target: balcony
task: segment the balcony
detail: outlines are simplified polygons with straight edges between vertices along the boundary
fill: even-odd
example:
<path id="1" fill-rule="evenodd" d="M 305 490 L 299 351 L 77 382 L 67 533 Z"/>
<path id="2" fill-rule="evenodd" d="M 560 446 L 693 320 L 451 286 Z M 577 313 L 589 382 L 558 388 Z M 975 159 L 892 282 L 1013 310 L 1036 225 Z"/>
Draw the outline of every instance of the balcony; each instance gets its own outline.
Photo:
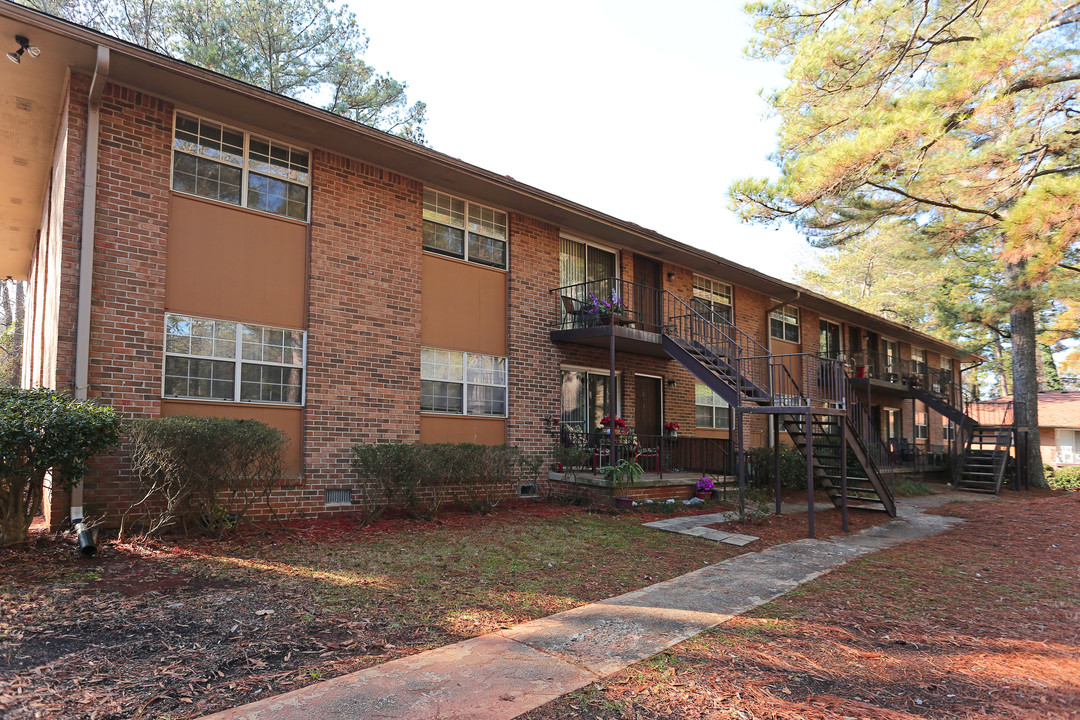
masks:
<path id="1" fill-rule="evenodd" d="M 656 288 L 615 278 L 606 278 L 562 287 L 549 291 L 554 299 L 550 338 L 556 342 L 567 342 L 597 347 L 608 348 L 613 337 L 616 351 L 663 357 L 665 353 L 661 344 L 665 313 L 665 304 L 668 294 Z"/>
<path id="2" fill-rule="evenodd" d="M 900 359 L 886 354 L 861 351 L 853 354 L 847 365 L 855 387 L 869 387 L 894 396 L 907 396 L 910 388 L 921 388 L 948 401 L 954 397 L 954 383 L 950 371 L 933 368 L 920 361 Z"/>

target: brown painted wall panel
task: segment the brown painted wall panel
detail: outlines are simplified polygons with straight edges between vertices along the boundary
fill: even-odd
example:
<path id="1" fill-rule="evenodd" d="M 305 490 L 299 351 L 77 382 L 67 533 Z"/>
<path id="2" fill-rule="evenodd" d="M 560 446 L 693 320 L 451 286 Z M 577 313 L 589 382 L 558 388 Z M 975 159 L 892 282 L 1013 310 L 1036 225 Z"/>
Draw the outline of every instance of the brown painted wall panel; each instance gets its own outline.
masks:
<path id="1" fill-rule="evenodd" d="M 425 254 L 423 258 L 421 339 L 423 346 L 467 351 L 499 356 L 507 356 L 507 276 L 505 272 L 482 267 L 471 263 Z"/>
<path id="2" fill-rule="evenodd" d="M 286 433 L 291 438 L 285 453 L 285 472 L 287 477 L 297 477 L 301 475 L 301 449 L 300 440 L 303 436 L 301 431 L 303 409 L 299 407 L 285 407 L 222 403 L 199 401 L 163 400 L 161 411 L 163 417 L 179 416 L 212 417 L 239 419 L 254 419 L 265 423 Z"/>
<path id="3" fill-rule="evenodd" d="M 425 415 L 420 417 L 420 441 L 426 443 L 464 442 L 493 445 L 506 443 L 506 420 L 501 418 L 485 418 Z"/>
<path id="4" fill-rule="evenodd" d="M 293 328 L 305 328 L 305 291 L 307 226 L 174 193 L 170 202 L 166 296 L 167 309 L 174 312 Z"/>

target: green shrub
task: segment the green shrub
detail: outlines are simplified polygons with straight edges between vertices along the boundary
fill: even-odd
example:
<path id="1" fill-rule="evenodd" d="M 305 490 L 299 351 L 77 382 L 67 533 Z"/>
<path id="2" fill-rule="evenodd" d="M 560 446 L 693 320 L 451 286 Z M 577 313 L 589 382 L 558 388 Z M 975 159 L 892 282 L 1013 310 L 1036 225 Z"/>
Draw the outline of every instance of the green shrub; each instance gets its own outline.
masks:
<path id="1" fill-rule="evenodd" d="M 367 517 L 371 519 L 378 517 L 389 507 L 395 506 L 416 517 L 432 518 L 449 496 L 475 512 L 490 513 L 506 496 L 510 485 L 517 479 L 535 479 L 542 462 L 541 458 L 528 455 L 515 447 L 507 445 L 490 446 L 468 443 L 423 444 L 389 443 L 360 444 L 353 448 L 352 464 L 363 486 L 361 504 Z"/>
<path id="2" fill-rule="evenodd" d="M 797 489 L 806 487 L 807 469 L 805 457 L 798 448 L 785 444 L 781 447 L 780 458 L 780 474 L 782 488 Z M 774 464 L 774 449 L 767 447 L 759 447 L 748 452 L 749 476 L 751 484 L 761 487 L 772 487 L 775 481 Z"/>
<path id="3" fill-rule="evenodd" d="M 1047 478 L 1049 486 L 1053 489 L 1060 490 L 1080 491 L 1080 465 L 1072 465 L 1059 467 L 1054 471 L 1053 475 Z"/>
<path id="4" fill-rule="evenodd" d="M 91 457 L 118 443 L 121 421 L 113 408 L 88 400 L 77 400 L 66 394 L 44 388 L 29 390 L 0 386 L 0 546 L 25 541 L 32 519 L 41 509 L 45 476 L 52 470 L 53 488 L 69 490 L 78 484 L 84 476 Z"/>
<path id="5" fill-rule="evenodd" d="M 447 478 L 455 472 L 455 459 L 439 449 L 439 445 L 395 443 L 377 443 L 354 446 L 352 464 L 363 486 L 359 503 L 368 519 L 375 519 L 391 506 L 401 507 L 410 515 L 427 519 L 434 517 L 447 498 Z"/>
<path id="6" fill-rule="evenodd" d="M 895 487 L 895 492 L 898 497 L 912 497 L 931 494 L 930 488 L 923 483 L 914 480 L 909 477 L 904 476 L 897 481 Z"/>
<path id="7" fill-rule="evenodd" d="M 133 421 L 128 431 L 132 468 L 143 495 L 125 513 L 120 533 L 122 538 L 130 518 L 148 534 L 155 534 L 179 524 L 186 532 L 198 526 L 218 536 L 241 522 L 257 501 L 265 501 L 273 513 L 269 497 L 282 480 L 285 449 L 289 441 L 286 434 L 257 420 L 178 416 Z"/>
<path id="8" fill-rule="evenodd" d="M 485 514 L 490 513 L 506 496 L 511 485 L 518 481 L 535 479 L 542 464 L 542 457 L 529 455 L 512 445 L 487 446 L 463 443 L 458 445 L 458 451 L 463 454 L 463 461 L 452 485 L 455 499 L 465 505 L 474 512 Z"/>

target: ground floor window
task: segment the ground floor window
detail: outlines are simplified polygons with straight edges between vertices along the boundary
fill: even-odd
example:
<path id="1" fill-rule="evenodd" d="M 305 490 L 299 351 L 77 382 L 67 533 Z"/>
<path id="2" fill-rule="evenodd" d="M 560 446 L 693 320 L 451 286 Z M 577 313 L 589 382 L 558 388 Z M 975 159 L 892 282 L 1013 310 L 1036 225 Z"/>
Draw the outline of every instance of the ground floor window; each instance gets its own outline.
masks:
<path id="1" fill-rule="evenodd" d="M 956 424 L 947 418 L 942 416 L 943 437 L 946 442 L 950 442 L 956 440 Z"/>
<path id="2" fill-rule="evenodd" d="M 305 357 L 305 332 L 297 330 L 167 313 L 163 389 L 163 396 L 173 398 L 299 404 L 303 403 L 303 388 Z"/>
<path id="3" fill-rule="evenodd" d="M 721 397 L 704 384 L 695 383 L 695 410 L 696 424 L 697 428 L 720 429 L 730 430 L 731 425 L 730 417 L 731 413 L 728 403 Z"/>
<path id="4" fill-rule="evenodd" d="M 1065 428 L 1059 428 L 1055 430 L 1056 449 L 1055 462 L 1063 464 L 1072 464 L 1080 462 L 1080 430 Z"/>
<path id="5" fill-rule="evenodd" d="M 505 416 L 507 411 L 507 371 L 506 358 L 467 352 L 429 348 L 421 348 L 421 411 L 486 416 Z"/>
<path id="6" fill-rule="evenodd" d="M 602 418 L 608 414 L 610 406 L 615 406 L 615 415 L 621 415 L 621 377 L 617 374 L 614 402 L 609 403 L 610 389 L 610 376 L 608 372 L 579 369 L 563 369 L 561 373 L 562 381 L 562 429 L 588 435 L 600 428 Z"/>

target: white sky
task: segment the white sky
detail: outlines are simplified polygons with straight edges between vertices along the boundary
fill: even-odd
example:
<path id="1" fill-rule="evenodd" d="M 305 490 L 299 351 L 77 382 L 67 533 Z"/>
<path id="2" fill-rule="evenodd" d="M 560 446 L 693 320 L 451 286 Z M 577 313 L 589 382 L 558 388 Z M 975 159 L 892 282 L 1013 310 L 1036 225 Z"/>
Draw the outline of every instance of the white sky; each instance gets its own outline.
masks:
<path id="1" fill-rule="evenodd" d="M 771 174 L 775 169 L 766 157 L 775 145 L 776 121 L 764 119 L 765 106 L 756 93 L 782 84 L 781 69 L 742 58 L 751 30 L 740 0 L 622 0 L 552 0 L 542 3 L 484 0 L 413 0 L 364 4 L 355 0 L 349 3 L 371 40 L 365 60 L 378 70 L 408 83 L 410 100 L 428 103 L 427 141 L 434 149 L 787 280 L 797 264 L 810 263 L 814 253 L 790 227 L 778 230 L 742 225 L 727 208 L 726 188 L 739 176 Z"/>

